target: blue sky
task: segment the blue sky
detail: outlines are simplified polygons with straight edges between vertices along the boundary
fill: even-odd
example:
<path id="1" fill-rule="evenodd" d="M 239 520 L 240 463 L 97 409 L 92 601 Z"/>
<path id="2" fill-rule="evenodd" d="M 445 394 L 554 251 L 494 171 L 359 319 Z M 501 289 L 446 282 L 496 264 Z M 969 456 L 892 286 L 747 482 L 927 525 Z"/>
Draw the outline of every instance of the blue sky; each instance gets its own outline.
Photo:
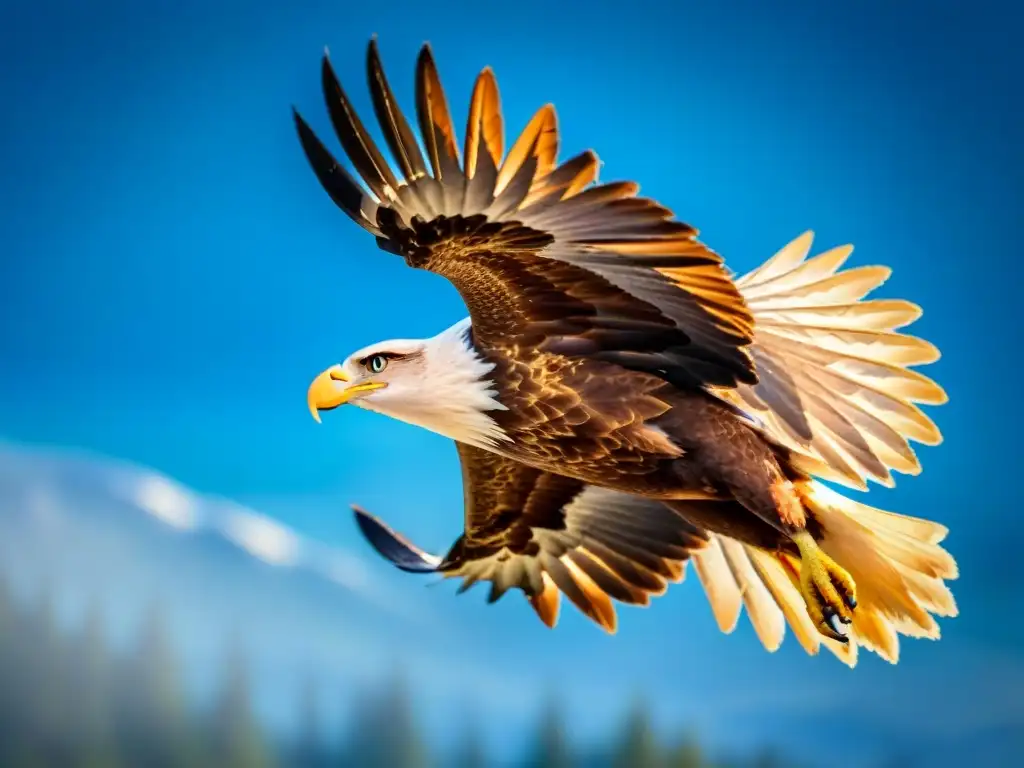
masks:
<path id="1" fill-rule="evenodd" d="M 520 2 L 512 6 L 381 4 L 97 0 L 89 4 L 45 1 L 6 7 L 0 35 L 0 90 L 6 117 L 0 124 L 0 287 L 0 437 L 19 442 L 75 447 L 155 468 L 196 490 L 250 503 L 309 537 L 366 554 L 346 511 L 357 500 L 435 550 L 448 546 L 461 525 L 461 490 L 455 450 L 442 439 L 358 410 L 336 412 L 317 427 L 304 407 L 309 377 L 372 340 L 430 335 L 465 315 L 456 291 L 439 277 L 409 270 L 333 208 L 305 163 L 288 112 L 295 103 L 321 135 L 330 136 L 319 90 L 318 58 L 325 45 L 358 110 L 369 110 L 362 67 L 366 41 L 376 32 L 391 81 L 402 103 L 411 106 L 413 65 L 420 43 L 430 40 L 453 108 L 461 121 L 475 74 L 488 63 L 496 70 L 509 130 L 518 129 L 547 100 L 558 108 L 564 158 L 592 146 L 604 160 L 603 179 L 629 178 L 695 226 L 735 271 L 747 271 L 805 229 L 815 229 L 818 249 L 852 241 L 855 264 L 883 262 L 896 270 L 879 295 L 906 297 L 927 310 L 914 330 L 939 345 L 945 357 L 930 369 L 952 397 L 936 414 L 947 443 L 921 452 L 925 472 L 869 497 L 878 505 L 940 519 L 952 527 L 949 543 L 964 572 L 955 589 L 962 611 L 939 644 L 906 643 L 900 669 L 869 662 L 851 674 L 826 659 L 807 660 L 791 641 L 775 656 L 764 655 L 745 624 L 730 638 L 719 637 L 695 585 L 682 586 L 646 611 L 623 610 L 620 635 L 609 639 L 567 612 L 557 633 L 542 631 L 519 600 L 486 609 L 478 595 L 431 601 L 476 627 L 496 657 L 529 652 L 546 671 L 589 663 L 614 669 L 624 684 L 649 685 L 667 708 L 695 652 L 733 694 L 796 677 L 812 688 L 861 696 L 869 685 L 910 686 L 963 664 L 1024 666 L 1024 621 L 1012 610 L 1024 581 L 1011 570 L 1020 533 L 1016 410 L 1008 406 L 1020 373 L 1016 327 L 1021 279 L 1016 229 L 1024 191 L 1017 20 L 991 2 L 890 5 L 877 0 L 843 8 L 809 3 L 641 3 L 626 14 L 621 3 Z M 656 671 L 646 662 L 654 652 L 669 660 Z"/>

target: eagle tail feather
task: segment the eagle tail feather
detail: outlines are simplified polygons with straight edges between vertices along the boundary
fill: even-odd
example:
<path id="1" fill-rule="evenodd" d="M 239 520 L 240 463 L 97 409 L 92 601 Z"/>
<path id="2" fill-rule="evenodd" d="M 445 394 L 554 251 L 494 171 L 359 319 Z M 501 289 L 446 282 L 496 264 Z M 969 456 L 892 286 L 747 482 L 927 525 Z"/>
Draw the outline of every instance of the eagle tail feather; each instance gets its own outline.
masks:
<path id="1" fill-rule="evenodd" d="M 786 604 L 776 597 L 766 579 L 758 572 L 754 559 L 756 550 L 732 538 L 715 535 L 704 549 L 695 552 L 692 557 L 698 577 L 704 589 L 719 627 L 723 633 L 730 634 L 737 625 L 741 609 L 745 608 L 751 624 L 763 647 L 769 652 L 775 652 L 783 642 L 787 620 Z"/>
<path id="2" fill-rule="evenodd" d="M 876 509 L 843 496 L 814 480 L 802 482 L 799 490 L 809 513 L 821 524 L 823 532 L 819 543 L 824 553 L 849 572 L 856 585 L 858 602 L 850 629 L 850 645 L 862 645 L 893 664 L 899 659 L 899 635 L 937 640 L 941 633 L 934 616 L 951 617 L 958 615 L 956 603 L 945 581 L 958 578 L 958 569 L 955 559 L 940 544 L 946 533 L 946 527 L 931 521 Z"/>

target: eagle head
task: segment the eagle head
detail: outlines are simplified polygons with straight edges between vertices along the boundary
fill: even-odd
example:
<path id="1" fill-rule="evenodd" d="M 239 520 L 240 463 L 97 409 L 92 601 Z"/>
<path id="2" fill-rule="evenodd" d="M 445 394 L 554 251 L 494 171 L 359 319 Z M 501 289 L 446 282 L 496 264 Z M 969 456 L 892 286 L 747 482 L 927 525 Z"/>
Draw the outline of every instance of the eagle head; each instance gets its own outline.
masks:
<path id="1" fill-rule="evenodd" d="M 488 377 L 494 366 L 479 355 L 472 345 L 468 318 L 433 338 L 418 340 L 403 339 L 380 342 L 360 349 L 341 362 L 330 366 L 314 378 L 307 391 L 307 404 L 314 419 L 320 423 L 320 413 L 349 403 L 430 430 L 459 441 L 489 448 L 507 437 L 487 412 L 507 409 L 499 400 L 494 383 Z"/>

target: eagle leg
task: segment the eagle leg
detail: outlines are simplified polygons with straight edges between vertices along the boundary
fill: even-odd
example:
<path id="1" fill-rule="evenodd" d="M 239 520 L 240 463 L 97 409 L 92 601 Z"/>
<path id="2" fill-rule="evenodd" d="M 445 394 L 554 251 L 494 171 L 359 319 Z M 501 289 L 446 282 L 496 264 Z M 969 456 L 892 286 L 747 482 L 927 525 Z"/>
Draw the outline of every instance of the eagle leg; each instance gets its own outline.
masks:
<path id="1" fill-rule="evenodd" d="M 806 529 L 791 535 L 800 553 L 801 559 L 799 579 L 809 617 L 821 634 L 843 643 L 848 642 L 846 626 L 852 622 L 852 611 L 857 605 L 855 585 L 850 575 L 823 552 L 811 534 Z"/>
<path id="2" fill-rule="evenodd" d="M 731 489 L 738 501 L 789 539 L 800 554 L 799 583 L 809 617 L 822 635 L 843 643 L 849 642 L 847 627 L 853 620 L 852 612 L 856 606 L 856 588 L 852 577 L 822 550 L 817 541 L 822 534 L 821 521 L 807 515 L 807 501 L 793 481 L 787 478 L 776 457 L 762 457 L 760 472 L 731 473 L 726 480 L 732 480 Z M 758 464 L 736 461 L 733 466 L 752 470 Z"/>

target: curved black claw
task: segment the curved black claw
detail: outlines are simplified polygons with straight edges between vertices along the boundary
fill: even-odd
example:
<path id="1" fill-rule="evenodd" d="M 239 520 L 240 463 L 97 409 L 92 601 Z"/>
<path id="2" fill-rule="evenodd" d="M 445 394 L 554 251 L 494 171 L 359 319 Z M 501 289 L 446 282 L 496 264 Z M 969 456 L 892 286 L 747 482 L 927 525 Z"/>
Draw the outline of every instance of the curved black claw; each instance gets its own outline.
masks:
<path id="1" fill-rule="evenodd" d="M 848 625 L 850 622 L 834 613 L 828 613 L 826 619 L 829 626 L 835 634 L 834 639 L 845 644 L 849 642 L 846 625 Z"/>
<path id="2" fill-rule="evenodd" d="M 394 531 L 379 519 L 357 506 L 353 505 L 356 520 L 361 532 L 370 544 L 379 554 L 401 570 L 414 573 L 433 573 L 437 571 L 443 559 L 423 550 Z"/>

